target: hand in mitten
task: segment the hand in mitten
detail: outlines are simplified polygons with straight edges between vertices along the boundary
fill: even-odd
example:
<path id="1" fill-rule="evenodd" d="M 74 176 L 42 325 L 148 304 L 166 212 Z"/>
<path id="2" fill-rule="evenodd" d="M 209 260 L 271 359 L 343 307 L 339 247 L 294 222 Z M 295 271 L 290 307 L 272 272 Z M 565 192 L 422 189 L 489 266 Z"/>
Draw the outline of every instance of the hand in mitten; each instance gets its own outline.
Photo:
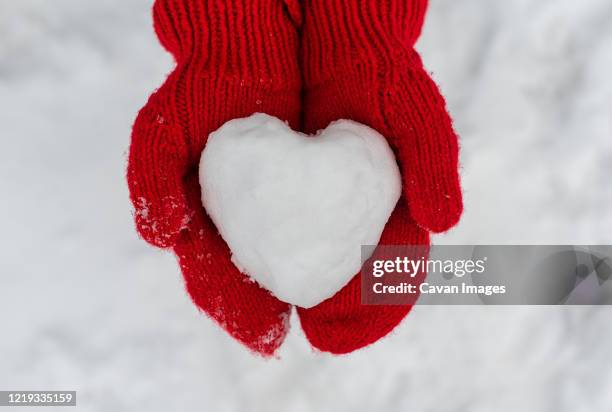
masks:
<path id="1" fill-rule="evenodd" d="M 403 194 L 383 233 L 379 245 L 403 244 L 429 245 L 429 232 L 443 232 L 457 223 L 462 211 L 462 201 L 458 173 L 458 144 L 443 98 L 423 66 L 414 46 L 422 27 L 427 0 L 305 0 L 301 59 L 305 82 L 304 119 L 306 132 L 312 132 L 325 127 L 335 119 L 346 118 L 361 122 L 377 130 L 387 138 L 396 155 L 403 178 Z M 343 289 L 330 299 L 311 309 L 298 309 L 302 326 L 312 344 L 323 351 L 346 353 L 374 342 L 391 331 L 409 312 L 411 306 L 362 306 L 360 298 L 360 279 L 359 274 Z"/>
<path id="2" fill-rule="evenodd" d="M 290 16 L 299 17 L 294 5 L 288 10 L 283 0 L 156 0 L 154 7 L 155 30 L 162 44 L 174 55 L 177 65 L 162 87 L 154 93 L 139 114 L 133 129 L 128 168 L 128 182 L 138 231 L 146 241 L 160 247 L 172 247 L 177 255 L 189 293 L 197 306 L 213 318 L 233 336 L 251 349 L 269 356 L 280 346 L 286 333 L 289 305 L 281 302 L 240 273 L 231 261 L 230 251 L 203 210 L 198 179 L 198 162 L 209 134 L 231 119 L 248 116 L 256 112 L 264 112 L 288 121 L 296 128 L 300 113 L 300 74 L 297 63 L 298 41 L 296 28 Z"/>

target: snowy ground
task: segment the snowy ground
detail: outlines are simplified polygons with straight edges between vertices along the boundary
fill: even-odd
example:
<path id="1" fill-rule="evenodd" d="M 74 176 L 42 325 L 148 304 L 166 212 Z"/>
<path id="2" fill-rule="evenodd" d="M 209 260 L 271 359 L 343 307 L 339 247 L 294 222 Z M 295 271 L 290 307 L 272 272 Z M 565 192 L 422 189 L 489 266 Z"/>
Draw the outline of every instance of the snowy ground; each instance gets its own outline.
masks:
<path id="1" fill-rule="evenodd" d="M 161 83 L 173 64 L 154 38 L 149 13 L 151 0 L 0 0 L 0 213 L 3 232 L 0 254 L 0 389 L 78 389 L 80 411 L 374 411 L 612 411 L 611 308 L 418 307 L 396 332 L 379 344 L 349 356 L 336 358 L 311 352 L 296 322 L 278 360 L 266 361 L 252 356 L 199 313 L 186 297 L 174 257 L 146 246 L 134 233 L 124 178 L 125 157 L 132 120 L 149 93 Z M 466 213 L 460 226 L 437 243 L 612 243 L 612 79 L 612 3 L 608 0 L 433 0 L 420 50 L 447 97 L 462 138 Z"/>

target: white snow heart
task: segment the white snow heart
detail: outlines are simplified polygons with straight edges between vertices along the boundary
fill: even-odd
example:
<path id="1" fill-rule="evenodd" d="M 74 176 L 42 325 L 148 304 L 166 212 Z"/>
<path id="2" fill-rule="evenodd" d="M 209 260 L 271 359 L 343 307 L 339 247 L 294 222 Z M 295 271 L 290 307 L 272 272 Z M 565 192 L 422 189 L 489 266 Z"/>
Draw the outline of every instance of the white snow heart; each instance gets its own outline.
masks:
<path id="1" fill-rule="evenodd" d="M 331 297 L 361 270 L 361 245 L 376 245 L 401 193 L 401 177 L 394 155 L 385 138 L 372 129 L 356 122 L 345 120 L 336 121 L 315 136 L 308 136 L 294 131 L 285 123 L 274 117 L 259 113 L 247 118 L 231 120 L 210 135 L 200 161 L 200 179 L 203 205 L 231 250 L 233 262 L 239 269 L 283 301 L 305 308 L 312 307 Z"/>

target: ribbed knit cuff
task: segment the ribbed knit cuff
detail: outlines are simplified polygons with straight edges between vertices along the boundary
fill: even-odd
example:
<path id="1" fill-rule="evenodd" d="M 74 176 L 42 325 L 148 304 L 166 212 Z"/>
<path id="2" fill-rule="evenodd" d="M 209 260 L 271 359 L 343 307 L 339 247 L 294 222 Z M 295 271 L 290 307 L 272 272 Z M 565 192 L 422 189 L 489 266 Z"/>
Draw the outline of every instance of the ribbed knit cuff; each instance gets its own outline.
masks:
<path id="1" fill-rule="evenodd" d="M 304 22 L 302 62 L 307 83 L 314 83 L 326 80 L 330 71 L 336 66 L 366 59 L 372 64 L 383 65 L 392 65 L 402 58 L 410 58 L 412 49 L 421 32 L 428 0 L 303 0 Z"/>
<path id="2" fill-rule="evenodd" d="M 257 77 L 269 78 L 284 77 L 287 70 L 296 70 L 297 60 L 296 52 L 298 43 L 297 32 L 283 0 L 156 0 L 153 10 L 155 30 L 163 46 L 173 54 L 178 64 L 187 63 L 195 67 L 245 79 Z"/>

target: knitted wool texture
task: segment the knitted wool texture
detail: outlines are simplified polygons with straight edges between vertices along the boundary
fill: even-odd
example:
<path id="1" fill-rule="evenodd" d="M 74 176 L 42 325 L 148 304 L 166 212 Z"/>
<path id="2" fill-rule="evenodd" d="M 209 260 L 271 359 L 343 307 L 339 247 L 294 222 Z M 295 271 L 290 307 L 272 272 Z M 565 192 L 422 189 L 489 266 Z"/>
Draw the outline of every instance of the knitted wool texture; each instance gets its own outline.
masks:
<path id="1" fill-rule="evenodd" d="M 298 69 L 298 38 L 295 26 L 303 22 L 301 61 L 305 85 L 303 115 L 306 132 L 315 132 L 337 119 L 349 118 L 371 126 L 389 138 L 401 166 L 405 190 L 382 235 L 381 244 L 429 244 L 429 231 L 443 231 L 455 224 L 463 210 L 457 172 L 457 142 L 442 97 L 424 69 L 413 47 L 422 27 L 426 0 L 304 0 L 301 5 L 293 0 L 191 0 L 156 0 L 154 7 L 155 29 L 162 44 L 174 55 L 177 65 L 162 87 L 154 93 L 139 114 L 133 130 L 128 169 L 128 180 L 138 231 L 145 240 L 159 247 L 175 249 L 188 290 L 195 304 L 250 349 L 269 356 L 280 346 L 287 332 L 289 308 L 240 274 L 231 261 L 229 250 L 201 206 L 197 164 L 208 135 L 227 121 L 261 111 L 286 120 L 297 129 L 300 116 L 300 73 Z M 409 313 L 411 306 L 361 306 L 359 274 L 335 296 L 310 310 L 298 309 L 302 326 L 313 347 L 333 353 L 347 353 L 369 344 L 390 332 Z"/>
<path id="2" fill-rule="evenodd" d="M 287 332 L 290 307 L 272 296 L 238 271 L 231 261 L 230 251 L 203 209 L 198 178 L 198 161 L 209 134 L 231 119 L 245 117 L 257 112 L 264 112 L 288 121 L 295 128 L 299 127 L 301 76 L 298 66 L 299 41 L 292 15 L 299 17 L 294 3 L 292 11 L 280 0 L 157 0 L 154 5 L 154 26 L 160 41 L 176 60 L 176 68 L 140 112 L 133 128 L 127 175 L 131 199 L 135 207 L 135 220 L 140 235 L 151 244 L 165 248 L 173 248 L 177 256 L 189 294 L 196 305 L 216 321 L 234 337 L 251 349 L 264 355 L 271 355 L 280 346 Z"/>
<path id="3" fill-rule="evenodd" d="M 305 81 L 304 128 L 309 133 L 325 127 L 333 120 L 347 118 L 363 123 L 377 130 L 387 137 L 396 154 L 403 177 L 403 194 L 382 235 L 380 245 L 429 245 L 429 232 L 444 232 L 457 222 L 462 212 L 462 199 L 458 174 L 458 143 L 442 96 L 424 68 L 414 45 L 421 31 L 427 4 L 427 0 L 303 0 L 304 21 L 302 37 L 301 62 Z M 302 327 L 313 346 L 331 353 L 347 353 L 374 342 L 387 334 L 409 313 L 411 306 L 361 306 L 361 275 L 356 275 L 348 285 L 332 298 L 311 309 L 298 309 Z"/>

